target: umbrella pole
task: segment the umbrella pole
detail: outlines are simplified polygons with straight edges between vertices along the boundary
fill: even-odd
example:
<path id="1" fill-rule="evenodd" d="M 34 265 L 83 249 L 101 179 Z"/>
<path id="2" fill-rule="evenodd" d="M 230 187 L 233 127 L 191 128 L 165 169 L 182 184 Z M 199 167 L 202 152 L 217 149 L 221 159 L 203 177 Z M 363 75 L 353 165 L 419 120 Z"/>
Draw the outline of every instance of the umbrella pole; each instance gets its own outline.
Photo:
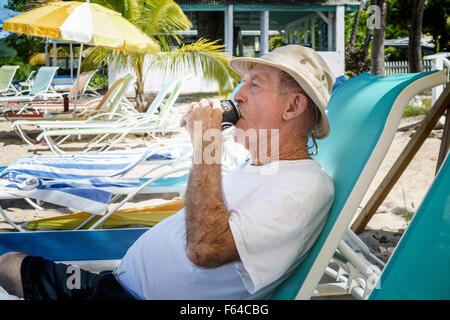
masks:
<path id="1" fill-rule="evenodd" d="M 79 57 L 79 61 L 77 71 L 77 79 L 74 81 L 76 82 L 75 87 L 75 95 L 73 111 L 73 117 L 77 116 L 76 115 L 76 108 L 78 96 L 78 88 L 79 80 L 81 65 L 82 55 L 83 47 L 83 43 L 81 43 L 80 48 Z"/>
<path id="2" fill-rule="evenodd" d="M 71 81 L 73 81 L 73 61 L 74 63 L 73 58 L 74 58 L 73 53 L 73 46 L 71 41 L 70 44 L 70 69 Z"/>

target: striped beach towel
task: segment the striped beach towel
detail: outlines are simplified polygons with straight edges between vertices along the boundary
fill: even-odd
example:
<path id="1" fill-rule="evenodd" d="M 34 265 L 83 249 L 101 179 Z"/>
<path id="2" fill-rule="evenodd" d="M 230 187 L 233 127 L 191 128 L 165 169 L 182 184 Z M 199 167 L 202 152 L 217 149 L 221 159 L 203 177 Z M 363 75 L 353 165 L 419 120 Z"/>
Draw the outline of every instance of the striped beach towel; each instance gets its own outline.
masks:
<path id="1" fill-rule="evenodd" d="M 104 214 L 111 199 L 113 193 L 95 187 L 89 180 L 65 181 L 46 180 L 22 174 L 10 173 L 7 179 L 0 179 L 0 198 L 30 198 L 80 210 L 100 215 Z"/>
<path id="2" fill-rule="evenodd" d="M 113 194 L 126 194 L 133 193 L 140 186 L 151 178 L 98 178 L 82 180 L 46 180 L 22 174 L 10 173 L 7 179 L 0 179 L 0 198 L 30 198 L 55 204 L 87 212 L 98 215 L 103 215 L 106 211 Z M 141 192 L 163 192 L 172 190 L 185 189 L 188 178 L 188 174 L 183 175 L 172 177 L 163 177 L 152 182 Z"/>
<path id="3" fill-rule="evenodd" d="M 151 152 L 151 149 L 142 148 L 125 152 L 121 151 L 87 154 L 77 154 L 50 156 L 38 156 L 24 157 L 17 160 L 0 173 L 0 178 L 10 173 L 20 173 L 38 178 L 49 179 L 69 179 L 73 180 L 82 179 L 89 179 L 99 177 L 113 177 L 122 175 L 146 159 Z"/>

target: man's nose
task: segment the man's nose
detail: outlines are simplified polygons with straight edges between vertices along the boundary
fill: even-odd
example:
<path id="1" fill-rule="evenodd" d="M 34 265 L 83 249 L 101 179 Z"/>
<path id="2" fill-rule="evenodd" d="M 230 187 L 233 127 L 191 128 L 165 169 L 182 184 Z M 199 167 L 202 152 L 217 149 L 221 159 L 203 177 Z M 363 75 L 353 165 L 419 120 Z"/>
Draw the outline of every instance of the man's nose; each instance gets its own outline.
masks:
<path id="1" fill-rule="evenodd" d="M 245 84 L 240 87 L 240 88 L 235 94 L 234 99 L 237 103 L 238 105 L 246 102 L 245 89 L 244 90 Z"/>

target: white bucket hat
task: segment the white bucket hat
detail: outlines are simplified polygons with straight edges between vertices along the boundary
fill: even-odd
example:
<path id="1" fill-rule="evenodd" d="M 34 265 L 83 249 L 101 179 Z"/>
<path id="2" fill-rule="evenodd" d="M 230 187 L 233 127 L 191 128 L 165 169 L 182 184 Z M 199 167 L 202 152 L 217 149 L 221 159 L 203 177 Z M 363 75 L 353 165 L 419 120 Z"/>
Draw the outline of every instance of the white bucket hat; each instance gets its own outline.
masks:
<path id="1" fill-rule="evenodd" d="M 258 58 L 244 57 L 232 58 L 229 63 L 230 67 L 239 74 L 243 76 L 253 67 L 255 63 L 259 63 L 277 68 L 286 72 L 294 78 L 305 92 L 317 106 L 321 113 L 321 117 L 314 130 L 314 137 L 318 139 L 322 139 L 328 136 L 330 130 L 328 119 L 326 113 L 326 108 L 329 100 L 332 87 L 335 81 L 335 77 L 323 58 L 313 49 L 299 45 L 287 45 L 278 48 Z"/>

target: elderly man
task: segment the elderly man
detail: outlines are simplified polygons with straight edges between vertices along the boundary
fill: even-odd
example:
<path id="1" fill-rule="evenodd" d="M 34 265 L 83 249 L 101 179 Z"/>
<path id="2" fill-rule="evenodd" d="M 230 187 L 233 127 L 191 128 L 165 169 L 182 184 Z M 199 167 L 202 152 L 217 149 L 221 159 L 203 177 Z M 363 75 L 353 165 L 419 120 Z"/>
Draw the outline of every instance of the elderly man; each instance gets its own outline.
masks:
<path id="1" fill-rule="evenodd" d="M 136 299 L 259 299 L 269 297 L 277 285 L 287 277 L 302 261 L 321 231 L 332 203 L 334 192 L 332 181 L 311 158 L 308 148 L 308 139 L 325 138 L 329 132 L 326 108 L 334 78 L 326 63 L 313 49 L 289 44 L 259 58 L 235 58 L 230 61 L 230 66 L 244 77 L 245 83 L 235 95 L 241 117 L 237 123 L 235 139 L 246 147 L 251 155 L 251 160 L 222 178 L 220 161 L 194 159 L 188 183 L 184 208 L 176 214 L 164 220 L 142 235 L 127 252 L 116 271 L 95 275 L 82 271 L 82 289 L 66 289 L 67 267 L 41 258 L 15 253 L 0 258 L 0 284 L 13 294 L 27 298 Z M 222 112 L 218 100 L 203 100 L 192 105 L 180 124 L 186 126 L 191 134 L 195 154 L 220 158 L 221 134 L 213 134 L 221 129 Z M 210 149 L 212 143 L 219 148 Z M 271 165 L 273 170 L 264 170 Z"/>

